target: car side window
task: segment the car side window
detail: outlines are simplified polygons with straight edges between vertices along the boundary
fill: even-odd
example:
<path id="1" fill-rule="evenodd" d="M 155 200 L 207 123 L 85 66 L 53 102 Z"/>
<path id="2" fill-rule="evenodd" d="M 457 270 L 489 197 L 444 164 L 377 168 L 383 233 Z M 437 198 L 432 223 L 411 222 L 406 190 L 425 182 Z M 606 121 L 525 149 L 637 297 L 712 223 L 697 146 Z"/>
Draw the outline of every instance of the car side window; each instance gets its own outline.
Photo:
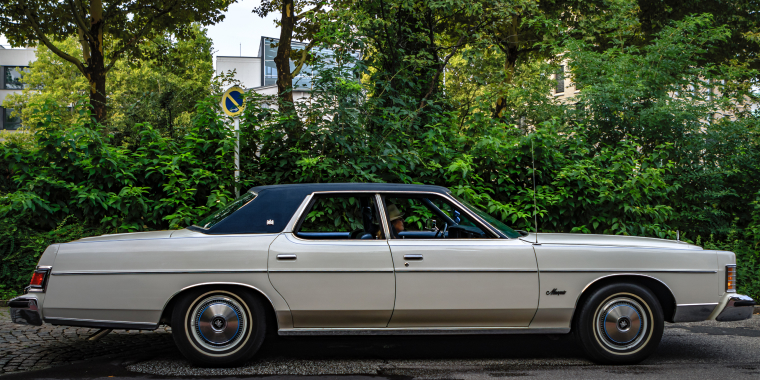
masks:
<path id="1" fill-rule="evenodd" d="M 390 195 L 385 198 L 385 207 L 392 239 L 406 239 L 485 238 L 489 237 L 481 228 L 467 218 L 464 212 L 438 196 L 396 196 Z"/>
<path id="2" fill-rule="evenodd" d="M 295 234 L 298 238 L 320 240 L 364 240 L 385 239 L 384 233 L 379 220 L 379 215 L 374 194 L 366 195 L 331 195 L 315 197 L 300 221 Z"/>

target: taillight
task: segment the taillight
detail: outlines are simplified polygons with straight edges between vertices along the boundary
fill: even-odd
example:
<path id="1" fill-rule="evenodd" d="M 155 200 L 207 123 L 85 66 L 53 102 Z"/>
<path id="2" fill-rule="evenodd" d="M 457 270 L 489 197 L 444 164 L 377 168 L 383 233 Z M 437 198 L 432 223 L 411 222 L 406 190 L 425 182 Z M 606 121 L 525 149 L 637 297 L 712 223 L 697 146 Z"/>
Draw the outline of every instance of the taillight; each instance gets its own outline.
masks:
<path id="1" fill-rule="evenodd" d="M 733 264 L 731 265 L 727 265 L 726 268 L 726 291 L 729 292 L 736 292 L 736 266 L 737 265 Z"/>
<path id="2" fill-rule="evenodd" d="M 50 273 L 51 267 L 47 266 L 38 266 L 31 278 L 30 285 L 26 288 L 26 292 L 45 292 L 49 273 Z"/>
<path id="3" fill-rule="evenodd" d="M 43 272 L 34 272 L 31 279 L 30 284 L 32 286 L 37 286 L 41 287 L 43 284 L 45 277 L 45 273 Z"/>

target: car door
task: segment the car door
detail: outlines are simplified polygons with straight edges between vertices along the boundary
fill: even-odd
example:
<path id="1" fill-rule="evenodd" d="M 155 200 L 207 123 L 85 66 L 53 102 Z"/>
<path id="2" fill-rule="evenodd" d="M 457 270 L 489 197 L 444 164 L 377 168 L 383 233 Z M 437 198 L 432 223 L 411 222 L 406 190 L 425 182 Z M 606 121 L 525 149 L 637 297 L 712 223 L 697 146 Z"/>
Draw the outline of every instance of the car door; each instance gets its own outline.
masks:
<path id="1" fill-rule="evenodd" d="M 282 233 L 270 246 L 268 261 L 268 270 L 271 283 L 287 302 L 291 311 L 294 328 L 335 328 L 386 327 L 392 313 L 395 294 L 395 282 L 390 251 L 384 232 L 375 194 L 367 193 L 353 194 L 339 193 L 315 194 L 292 233 Z"/>
<path id="2" fill-rule="evenodd" d="M 538 299 L 538 276 L 536 258 L 531 244 L 517 239 L 497 238 L 487 233 L 487 229 L 460 205 L 452 200 L 431 194 L 390 194 L 383 197 L 391 235 L 389 241 L 396 273 L 396 299 L 394 313 L 388 327 L 527 327 L 536 312 Z M 423 220 L 436 218 L 438 231 L 425 231 Z M 399 217 L 405 224 L 402 232 L 397 229 Z"/>

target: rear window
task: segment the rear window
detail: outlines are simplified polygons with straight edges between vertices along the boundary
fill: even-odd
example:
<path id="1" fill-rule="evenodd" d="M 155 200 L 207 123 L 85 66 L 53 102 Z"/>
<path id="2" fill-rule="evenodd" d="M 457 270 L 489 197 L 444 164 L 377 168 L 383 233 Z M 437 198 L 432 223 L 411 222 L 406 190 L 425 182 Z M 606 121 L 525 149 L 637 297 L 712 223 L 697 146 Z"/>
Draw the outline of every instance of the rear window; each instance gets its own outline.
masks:
<path id="1" fill-rule="evenodd" d="M 246 205 L 256 198 L 257 193 L 249 191 L 238 198 L 221 209 L 209 215 L 194 226 L 204 229 L 209 229 L 211 228 L 238 210 Z"/>

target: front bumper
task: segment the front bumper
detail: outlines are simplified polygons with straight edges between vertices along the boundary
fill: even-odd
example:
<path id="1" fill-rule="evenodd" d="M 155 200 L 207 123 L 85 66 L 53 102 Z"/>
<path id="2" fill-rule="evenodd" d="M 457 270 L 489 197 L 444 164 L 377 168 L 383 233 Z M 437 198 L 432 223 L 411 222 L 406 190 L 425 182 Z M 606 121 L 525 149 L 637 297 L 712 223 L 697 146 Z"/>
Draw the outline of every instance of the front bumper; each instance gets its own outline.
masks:
<path id="1" fill-rule="evenodd" d="M 32 298 L 22 296 L 9 301 L 9 303 L 11 318 L 13 323 L 40 326 L 43 324 L 36 297 Z"/>
<path id="2" fill-rule="evenodd" d="M 754 300 L 749 296 L 738 294 L 733 294 L 728 297 L 728 300 L 723 308 L 715 318 L 718 321 L 734 321 L 745 320 L 751 318 L 756 304 Z"/>

